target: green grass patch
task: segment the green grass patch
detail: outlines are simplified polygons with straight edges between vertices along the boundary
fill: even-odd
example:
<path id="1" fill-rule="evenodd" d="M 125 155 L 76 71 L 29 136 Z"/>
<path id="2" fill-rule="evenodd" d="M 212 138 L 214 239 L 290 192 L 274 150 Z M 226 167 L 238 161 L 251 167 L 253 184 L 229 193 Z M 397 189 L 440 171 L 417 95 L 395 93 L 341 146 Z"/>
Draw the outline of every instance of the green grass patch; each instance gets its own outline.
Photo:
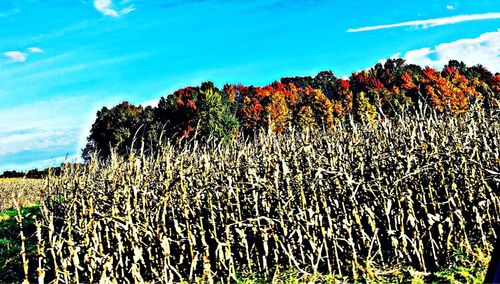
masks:
<path id="1" fill-rule="evenodd" d="M 24 279 L 22 262 L 20 253 L 21 249 L 20 228 L 16 216 L 18 216 L 17 209 L 11 209 L 0 212 L 0 278 L 2 282 L 20 282 Z M 34 256 L 36 249 L 36 240 L 35 231 L 36 233 L 35 218 L 40 218 L 40 207 L 38 205 L 21 208 L 23 231 L 26 238 L 26 242 L 25 244 L 28 257 Z"/>

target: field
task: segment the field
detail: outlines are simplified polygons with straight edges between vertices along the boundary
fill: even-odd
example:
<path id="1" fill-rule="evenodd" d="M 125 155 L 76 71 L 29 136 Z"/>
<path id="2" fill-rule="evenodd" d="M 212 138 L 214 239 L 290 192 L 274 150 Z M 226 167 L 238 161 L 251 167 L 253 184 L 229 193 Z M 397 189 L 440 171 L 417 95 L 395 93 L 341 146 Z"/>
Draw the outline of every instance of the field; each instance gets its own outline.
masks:
<path id="1" fill-rule="evenodd" d="M 23 226 L 24 232 L 28 235 L 32 235 L 35 231 L 35 227 L 33 221 L 33 217 L 39 214 L 39 206 L 36 205 L 42 200 L 42 191 L 44 182 L 42 180 L 18 178 L 11 178 L 7 179 L 0 179 L 0 279 L 4 282 L 20 282 L 23 278 L 22 259 L 21 252 L 22 246 L 20 236 L 20 229 L 18 221 L 15 217 L 19 215 L 15 207 L 22 207 L 19 213 L 23 217 Z M 26 244 L 24 250 L 33 252 L 35 248 L 32 238 L 31 242 Z"/>
<path id="2" fill-rule="evenodd" d="M 6 210 L 15 207 L 18 205 L 22 207 L 28 206 L 39 203 L 42 198 L 42 190 L 44 183 L 42 180 L 33 179 L 15 178 L 0 179 L 0 211 Z"/>
<path id="3" fill-rule="evenodd" d="M 143 155 L 140 151 L 126 159 L 113 155 L 108 162 L 92 162 L 83 166 L 67 166 L 60 176 L 45 179 L 43 193 L 48 195 L 41 204 L 40 215 L 28 211 L 23 234 L 25 250 L 19 247 L 19 258 L 24 264 L 18 271 L 27 271 L 26 279 L 33 281 L 94 282 L 101 281 L 224 282 L 252 283 L 257 282 L 408 282 L 436 281 L 480 283 L 484 277 L 495 237 L 493 226 L 500 220 L 498 191 L 500 180 L 500 124 L 498 114 L 486 115 L 480 113 L 466 118 L 443 117 L 433 114 L 382 122 L 376 125 L 348 123 L 340 124 L 330 131 L 293 131 L 283 134 L 262 133 L 250 139 L 220 145 L 189 143 L 180 149 L 167 144 L 152 156 Z M 11 189 L 32 188 L 31 181 L 6 182 Z"/>

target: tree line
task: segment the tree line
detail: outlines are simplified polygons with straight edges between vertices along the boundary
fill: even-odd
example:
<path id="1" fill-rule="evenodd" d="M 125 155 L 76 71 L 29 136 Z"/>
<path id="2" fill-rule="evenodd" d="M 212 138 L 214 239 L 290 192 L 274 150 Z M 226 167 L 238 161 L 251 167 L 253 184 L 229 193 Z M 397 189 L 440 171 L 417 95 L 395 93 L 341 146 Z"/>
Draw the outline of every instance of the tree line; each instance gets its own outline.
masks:
<path id="1" fill-rule="evenodd" d="M 87 138 L 88 142 L 82 153 L 82 157 L 87 161 L 95 154 L 99 157 L 105 158 L 110 156 L 113 150 L 119 155 L 126 155 L 133 148 L 144 148 L 144 142 L 153 142 L 145 149 L 152 149 L 157 141 L 168 139 L 175 141 L 184 141 L 190 139 L 228 141 L 242 135 L 248 135 L 260 130 L 283 132 L 291 128 L 332 128 L 342 120 L 351 120 L 374 124 L 376 121 L 395 118 L 404 113 L 415 111 L 419 104 L 425 104 L 439 113 L 454 115 L 466 115 L 478 108 L 487 110 L 498 109 L 500 105 L 500 73 L 494 74 L 481 65 L 467 66 L 462 62 L 451 60 L 441 71 L 428 67 L 423 68 L 417 65 L 408 64 L 402 59 L 389 59 L 367 70 L 352 73 L 348 79 L 337 78 L 331 71 L 323 71 L 314 76 L 287 77 L 266 86 L 250 86 L 227 84 L 220 90 L 210 82 L 203 83 L 199 86 L 182 88 L 160 99 L 156 107 L 143 107 L 124 102 L 109 109 L 104 107 L 100 110 Z"/>
<path id="2" fill-rule="evenodd" d="M 61 167 L 50 167 L 52 168 L 47 168 L 42 170 L 38 170 L 37 168 L 25 171 L 18 171 L 14 170 L 10 171 L 9 170 L 5 171 L 1 174 L 0 173 L 0 178 L 20 178 L 37 179 L 41 179 L 47 177 L 50 173 L 54 175 L 59 175 L 61 172 Z"/>

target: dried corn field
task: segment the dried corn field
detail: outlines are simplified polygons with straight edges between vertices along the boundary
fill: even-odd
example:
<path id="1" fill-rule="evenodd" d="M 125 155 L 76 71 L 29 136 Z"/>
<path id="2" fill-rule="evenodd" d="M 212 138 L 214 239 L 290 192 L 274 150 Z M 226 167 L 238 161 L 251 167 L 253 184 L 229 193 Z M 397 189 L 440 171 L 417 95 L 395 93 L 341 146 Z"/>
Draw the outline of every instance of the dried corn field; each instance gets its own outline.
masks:
<path id="1" fill-rule="evenodd" d="M 36 179 L 14 178 L 6 178 L 4 179 L 0 178 L 0 211 L 12 208 L 18 205 L 21 206 L 29 206 L 38 203 L 42 200 L 42 190 L 44 187 L 44 181 Z"/>
<path id="2" fill-rule="evenodd" d="M 402 277 L 400 271 L 407 269 L 423 273 L 436 271 L 454 264 L 454 252 L 460 251 L 484 265 L 495 238 L 493 225 L 499 221 L 500 145 L 500 123 L 498 115 L 485 116 L 481 114 L 474 118 L 410 117 L 372 127 L 353 124 L 339 124 L 330 132 L 293 132 L 285 135 L 263 134 L 250 141 L 240 141 L 226 146 L 191 144 L 181 149 L 167 145 L 153 156 L 135 155 L 127 159 L 116 157 L 105 163 L 93 162 L 83 167 L 65 168 L 61 176 L 47 179 L 52 198 L 42 206 L 43 219 L 38 221 L 37 256 L 28 264 L 38 266 L 38 275 L 28 276 L 33 280 L 72 282 L 122 281 L 205 282 L 215 281 L 232 282 L 246 275 L 260 275 L 269 281 L 276 278 L 280 268 L 293 269 L 300 276 L 327 275 L 331 281 L 363 279 L 381 279 L 386 276 Z"/>

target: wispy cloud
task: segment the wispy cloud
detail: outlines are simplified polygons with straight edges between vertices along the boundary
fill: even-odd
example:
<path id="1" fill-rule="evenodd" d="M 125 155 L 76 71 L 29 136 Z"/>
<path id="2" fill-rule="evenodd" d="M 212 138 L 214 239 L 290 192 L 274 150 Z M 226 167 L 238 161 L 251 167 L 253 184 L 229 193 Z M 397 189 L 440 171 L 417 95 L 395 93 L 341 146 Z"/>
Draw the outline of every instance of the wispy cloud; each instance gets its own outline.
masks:
<path id="1" fill-rule="evenodd" d="M 114 5 L 112 1 L 110 0 L 94 0 L 93 2 L 95 7 L 97 11 L 101 12 L 103 15 L 113 17 L 117 17 L 123 15 L 125 15 L 135 10 L 134 6 L 133 4 L 126 7 L 120 7 L 120 6 L 129 2 L 130 1 L 123 1 L 118 5 Z"/>
<path id="2" fill-rule="evenodd" d="M 135 11 L 135 7 L 132 5 L 130 6 L 125 8 L 121 10 L 120 9 L 120 14 L 123 15 L 125 15 L 131 12 Z"/>
<path id="3" fill-rule="evenodd" d="M 0 121 L 2 121 L 2 127 L 0 133 L 0 169 L 19 169 L 24 164 L 29 164 L 30 166 L 43 167 L 46 161 L 43 160 L 61 155 L 77 153 L 79 149 L 76 144 L 80 138 L 83 123 L 86 119 L 75 115 L 79 109 L 87 107 L 88 97 L 82 96 L 80 97 L 46 99 L 40 102 L 36 102 L 2 109 L 0 107 Z"/>
<path id="4" fill-rule="evenodd" d="M 500 72 L 500 30 L 493 32 L 485 33 L 476 38 L 470 38 L 458 40 L 453 42 L 440 44 L 434 48 L 429 47 L 408 51 L 403 56 L 397 54 L 394 56 L 403 58 L 409 63 L 417 64 L 423 66 L 429 66 L 439 68 L 446 64 L 452 59 L 458 59 L 469 65 L 481 64 L 493 72 Z"/>
<path id="5" fill-rule="evenodd" d="M 17 9 L 12 9 L 4 12 L 0 12 L 0 18 L 7 17 L 12 16 L 10 15 L 14 15 L 20 12 L 20 9 L 16 8 Z"/>
<path id="6" fill-rule="evenodd" d="M 11 62 L 25 62 L 27 57 L 26 54 L 19 51 L 9 51 L 2 54 L 4 55 L 4 56 L 10 59 Z"/>
<path id="7" fill-rule="evenodd" d="M 456 6 L 454 5 L 447 5 L 446 8 L 448 10 L 455 10 L 456 8 Z"/>
<path id="8" fill-rule="evenodd" d="M 420 20 L 410 21 L 399 23 L 382 25 L 370 26 L 358 28 L 351 28 L 346 31 L 348 32 L 360 32 L 401 27 L 406 27 L 406 26 L 418 28 L 425 28 L 459 23 L 463 22 L 472 21 L 494 19 L 500 19 L 500 13 L 485 13 L 483 14 L 460 15 L 448 17 L 424 20 Z"/>
<path id="9" fill-rule="evenodd" d="M 0 137 L 5 138 L 4 134 L 8 133 L 12 133 L 29 129 L 44 129 L 54 127 L 54 125 L 69 127 L 77 127 L 82 119 L 74 116 L 75 111 L 83 106 L 87 106 L 88 96 L 83 96 L 63 97 L 58 97 L 22 104 L 12 107 L 6 107 L 0 106 L 0 121 L 2 121 L 2 126 L 0 129 Z"/>
<path id="10" fill-rule="evenodd" d="M 42 53 L 45 51 L 38 47 L 31 47 L 27 49 L 32 53 Z"/>
<path id="11" fill-rule="evenodd" d="M 0 157 L 30 150 L 41 150 L 52 147 L 59 146 L 65 146 L 72 145 L 79 138 L 79 128 L 55 127 L 46 127 L 44 128 L 28 129 L 21 131 L 1 132 L 3 137 L 0 141 Z"/>

